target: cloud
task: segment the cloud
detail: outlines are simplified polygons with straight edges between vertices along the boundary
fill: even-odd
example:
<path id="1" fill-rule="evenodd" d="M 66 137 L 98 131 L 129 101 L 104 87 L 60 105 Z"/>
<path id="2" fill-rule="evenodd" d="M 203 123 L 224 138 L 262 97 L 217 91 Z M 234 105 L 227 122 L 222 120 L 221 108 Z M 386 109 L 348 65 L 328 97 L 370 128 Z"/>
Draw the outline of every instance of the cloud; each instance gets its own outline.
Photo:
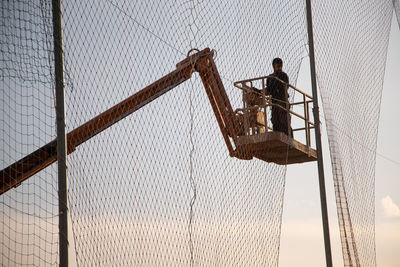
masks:
<path id="1" fill-rule="evenodd" d="M 400 217 L 400 208 L 395 204 L 390 196 L 387 196 L 381 199 L 381 204 L 384 211 L 385 216 L 390 218 L 399 217 Z"/>

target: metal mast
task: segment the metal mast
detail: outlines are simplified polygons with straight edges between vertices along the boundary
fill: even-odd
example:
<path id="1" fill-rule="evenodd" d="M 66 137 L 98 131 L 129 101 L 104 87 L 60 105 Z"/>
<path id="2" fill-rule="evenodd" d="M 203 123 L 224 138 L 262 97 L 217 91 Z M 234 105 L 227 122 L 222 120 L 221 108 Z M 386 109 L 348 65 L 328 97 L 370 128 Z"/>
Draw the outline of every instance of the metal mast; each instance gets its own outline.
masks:
<path id="1" fill-rule="evenodd" d="M 319 111 L 318 100 L 317 87 L 315 65 L 314 45 L 313 40 L 312 12 L 311 4 L 311 0 L 306 0 L 307 25 L 308 31 L 309 52 L 310 58 L 311 79 L 312 85 L 313 107 L 313 112 L 315 127 L 315 134 L 317 154 L 318 169 L 319 183 L 320 194 L 321 208 L 323 228 L 325 249 L 326 265 L 328 267 L 332 267 L 332 260 L 329 227 L 327 205 L 326 197 L 325 180 L 323 163 L 322 148 L 321 139 L 320 124 Z"/>
<path id="2" fill-rule="evenodd" d="M 63 53 L 62 30 L 62 23 L 61 0 L 52 0 L 53 18 L 54 53 L 55 73 L 56 106 L 57 136 L 57 150 L 58 172 L 58 191 L 59 213 L 59 266 L 64 267 L 68 267 L 68 211 L 67 188 L 67 183 L 66 160 L 67 155 L 66 144 L 65 119 L 65 100 L 63 68 Z"/>

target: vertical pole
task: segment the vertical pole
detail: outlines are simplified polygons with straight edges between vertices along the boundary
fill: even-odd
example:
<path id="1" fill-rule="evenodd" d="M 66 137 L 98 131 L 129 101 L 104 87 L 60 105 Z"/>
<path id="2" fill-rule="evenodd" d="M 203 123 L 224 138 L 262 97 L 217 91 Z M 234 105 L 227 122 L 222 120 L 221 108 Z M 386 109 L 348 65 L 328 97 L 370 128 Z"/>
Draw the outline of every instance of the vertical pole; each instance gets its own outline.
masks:
<path id="1" fill-rule="evenodd" d="M 310 60 L 311 78 L 312 84 L 313 106 L 313 111 L 315 127 L 315 133 L 317 153 L 318 167 L 319 183 L 321 206 L 325 250 L 326 264 L 327 267 L 332 267 L 332 260 L 329 227 L 327 205 L 326 196 L 325 181 L 323 164 L 322 149 L 321 139 L 320 124 L 319 111 L 318 100 L 317 87 L 315 67 L 315 60 L 314 49 L 313 36 L 312 15 L 311 4 L 311 0 L 306 0 L 307 25 L 308 31 L 309 48 Z"/>
<path id="2" fill-rule="evenodd" d="M 52 0 L 53 18 L 54 53 L 55 69 L 56 110 L 57 132 L 57 151 L 58 173 L 58 180 L 59 224 L 59 266 L 64 267 L 68 267 L 68 220 L 67 183 L 66 160 L 67 153 L 66 148 L 65 117 L 65 102 L 64 98 L 65 94 L 64 89 L 63 64 L 63 53 L 62 30 L 61 7 L 61 0 Z"/>

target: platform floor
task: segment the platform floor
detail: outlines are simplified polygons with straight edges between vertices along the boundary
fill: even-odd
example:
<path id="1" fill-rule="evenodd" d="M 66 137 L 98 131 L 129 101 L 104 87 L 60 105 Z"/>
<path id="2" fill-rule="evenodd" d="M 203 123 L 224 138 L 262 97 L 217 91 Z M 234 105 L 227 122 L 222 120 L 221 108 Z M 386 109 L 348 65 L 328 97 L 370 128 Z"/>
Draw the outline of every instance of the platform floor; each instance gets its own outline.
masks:
<path id="1" fill-rule="evenodd" d="M 237 141 L 237 150 L 243 155 L 247 155 L 249 160 L 252 156 L 268 162 L 273 162 L 280 165 L 283 165 L 315 161 L 317 160 L 317 154 L 315 150 L 305 145 L 281 132 L 269 132 L 253 135 L 239 137 Z"/>

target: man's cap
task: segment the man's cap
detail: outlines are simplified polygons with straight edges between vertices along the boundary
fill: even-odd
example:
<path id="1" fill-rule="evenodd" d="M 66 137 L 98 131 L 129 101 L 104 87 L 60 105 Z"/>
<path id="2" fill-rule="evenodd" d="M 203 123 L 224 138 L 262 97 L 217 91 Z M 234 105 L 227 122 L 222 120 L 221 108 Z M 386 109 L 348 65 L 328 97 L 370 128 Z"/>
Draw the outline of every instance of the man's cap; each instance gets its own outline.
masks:
<path id="1" fill-rule="evenodd" d="M 274 58 L 272 62 L 273 66 L 274 64 L 278 64 L 282 65 L 283 63 L 282 59 L 280 58 Z"/>

